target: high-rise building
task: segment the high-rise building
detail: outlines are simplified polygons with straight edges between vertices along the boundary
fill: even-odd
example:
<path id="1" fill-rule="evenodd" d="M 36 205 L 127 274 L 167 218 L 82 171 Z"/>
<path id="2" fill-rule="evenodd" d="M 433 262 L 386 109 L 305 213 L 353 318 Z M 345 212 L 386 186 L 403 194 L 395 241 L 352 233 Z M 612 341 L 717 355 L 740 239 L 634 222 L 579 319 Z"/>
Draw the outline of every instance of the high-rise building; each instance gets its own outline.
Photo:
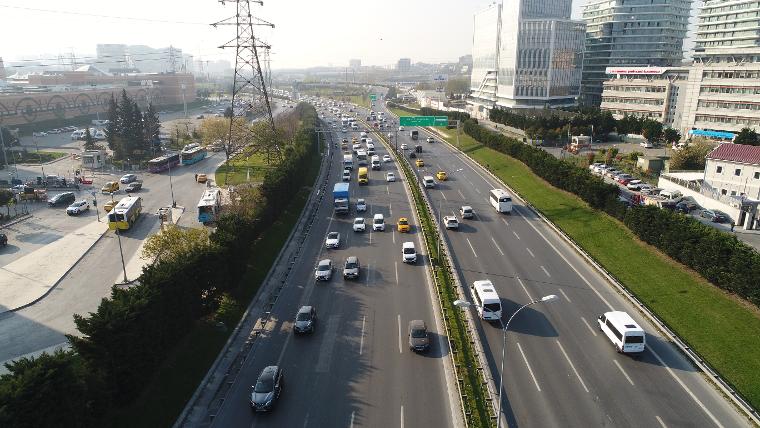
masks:
<path id="1" fill-rule="evenodd" d="M 588 0 L 583 9 L 582 16 L 586 23 L 586 41 L 583 66 L 582 103 L 586 105 L 599 106 L 604 82 L 607 78 L 605 71 L 607 67 L 627 67 L 650 66 L 665 67 L 679 65 L 683 57 L 683 43 L 687 30 L 689 14 L 692 0 Z"/>
<path id="2" fill-rule="evenodd" d="M 357 69 L 361 68 L 361 60 L 359 59 L 351 59 L 349 62 L 349 67 L 353 69 Z"/>
<path id="3" fill-rule="evenodd" d="M 406 72 L 410 71 L 411 67 L 411 59 L 407 58 L 402 58 L 398 60 L 396 69 L 400 72 Z"/>
<path id="4" fill-rule="evenodd" d="M 570 19 L 572 0 L 507 0 L 503 6 L 495 4 L 474 15 L 473 52 L 473 70 L 471 76 L 471 98 L 480 113 L 493 107 L 524 108 L 537 108 L 567 106 L 576 104 L 580 89 L 581 71 L 585 26 L 583 22 Z"/>
<path id="5" fill-rule="evenodd" d="M 701 63 L 721 63 L 760 62 L 760 34 L 757 30 L 760 26 L 760 3 L 756 0 L 706 0 L 697 17 L 696 44 L 693 55 L 696 62 Z"/>
<path id="6" fill-rule="evenodd" d="M 1 82 L 5 81 L 6 77 L 6 74 L 4 64 L 2 57 L 0 57 L 0 82 Z"/>

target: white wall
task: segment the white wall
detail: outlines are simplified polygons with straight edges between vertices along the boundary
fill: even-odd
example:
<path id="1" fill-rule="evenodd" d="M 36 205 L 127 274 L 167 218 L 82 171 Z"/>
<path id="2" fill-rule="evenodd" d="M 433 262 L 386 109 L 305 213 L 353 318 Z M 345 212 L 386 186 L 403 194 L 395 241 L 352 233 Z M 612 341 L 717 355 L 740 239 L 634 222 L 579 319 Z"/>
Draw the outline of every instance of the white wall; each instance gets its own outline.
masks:
<path id="1" fill-rule="evenodd" d="M 733 221 L 737 221 L 739 217 L 739 209 L 723 203 L 714 199 L 708 197 L 697 192 L 677 184 L 661 177 L 658 181 L 657 187 L 659 187 L 665 190 L 678 190 L 685 196 L 690 196 L 694 198 L 698 204 L 707 209 L 714 209 L 722 211 L 729 215 Z"/>
<path id="2" fill-rule="evenodd" d="M 737 196 L 743 193 L 749 198 L 755 200 L 760 200 L 760 165 L 749 165 L 726 161 L 708 159 L 705 168 L 705 180 L 713 187 L 721 192 L 725 190 L 727 195 L 733 195 Z M 735 174 L 736 169 L 740 169 L 740 176 Z M 717 172 L 720 166 L 722 172 Z M 756 173 L 759 178 L 755 178 Z"/>

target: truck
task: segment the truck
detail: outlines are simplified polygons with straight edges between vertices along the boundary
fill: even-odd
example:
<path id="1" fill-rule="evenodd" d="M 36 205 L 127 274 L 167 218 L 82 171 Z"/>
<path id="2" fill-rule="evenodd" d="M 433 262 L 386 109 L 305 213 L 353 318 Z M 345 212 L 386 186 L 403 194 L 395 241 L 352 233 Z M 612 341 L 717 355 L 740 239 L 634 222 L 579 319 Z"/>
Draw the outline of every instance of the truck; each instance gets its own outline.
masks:
<path id="1" fill-rule="evenodd" d="M 348 214 L 349 212 L 350 201 L 349 200 L 349 183 L 342 183 L 335 183 L 333 191 L 334 210 L 335 214 Z"/>
<path id="2" fill-rule="evenodd" d="M 410 136 L 412 140 L 417 140 L 419 135 L 418 130 L 413 130 L 411 131 L 410 132 Z"/>

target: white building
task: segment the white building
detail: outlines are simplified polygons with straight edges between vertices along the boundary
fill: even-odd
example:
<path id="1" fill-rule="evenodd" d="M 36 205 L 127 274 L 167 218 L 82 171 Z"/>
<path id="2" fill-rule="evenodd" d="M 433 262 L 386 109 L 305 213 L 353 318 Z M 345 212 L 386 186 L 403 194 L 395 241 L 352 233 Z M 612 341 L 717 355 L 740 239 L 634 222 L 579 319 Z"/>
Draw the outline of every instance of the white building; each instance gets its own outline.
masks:
<path id="1" fill-rule="evenodd" d="M 474 15 L 473 52 L 473 71 L 471 75 L 472 109 L 481 114 L 492 107 L 522 108 L 536 108 L 570 106 L 575 105 L 579 95 L 585 26 L 583 22 L 570 20 L 571 0 L 508 0 L 502 5 L 493 5 Z"/>

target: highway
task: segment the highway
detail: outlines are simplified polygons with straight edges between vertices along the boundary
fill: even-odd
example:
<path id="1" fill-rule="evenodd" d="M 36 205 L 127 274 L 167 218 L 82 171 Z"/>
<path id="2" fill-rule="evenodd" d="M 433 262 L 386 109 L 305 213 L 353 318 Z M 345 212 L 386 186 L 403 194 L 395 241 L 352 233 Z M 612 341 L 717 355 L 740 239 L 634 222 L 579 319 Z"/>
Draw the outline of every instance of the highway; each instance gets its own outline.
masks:
<path id="1" fill-rule="evenodd" d="M 417 224 L 411 213 L 411 202 L 402 181 L 386 183 L 385 173 L 392 170 L 401 175 L 394 162 L 383 164 L 381 171 L 371 171 L 369 186 L 357 186 L 355 168 L 351 182 L 351 214 L 339 217 L 334 216 L 331 197 L 324 198 L 295 269 L 273 308 L 274 323 L 269 332 L 255 343 L 213 423 L 217 427 L 242 426 L 299 427 L 394 427 L 453 426 L 454 414 L 459 408 L 459 403 L 450 401 L 445 374 L 445 339 L 434 316 L 433 292 L 426 268 L 428 260 L 422 249 L 417 227 L 406 235 L 395 231 L 395 220 L 403 216 Z M 263 367 L 277 363 L 284 371 L 283 393 L 270 414 L 254 414 L 249 403 L 251 389 Z M 363 215 L 370 223 L 373 214 L 382 213 L 386 218 L 386 231 L 378 232 L 353 232 L 352 223 L 356 214 L 354 205 L 356 198 L 365 198 L 369 206 Z M 408 349 L 407 324 L 414 319 L 423 319 L 431 332 L 431 349 L 425 354 L 415 354 Z M 319 315 L 315 333 L 296 337 L 291 330 L 298 307 L 306 304 L 315 306 Z M 315 283 L 314 266 L 322 258 L 331 258 L 336 268 L 331 281 Z M 343 260 L 353 255 L 358 257 L 362 267 L 359 280 L 343 280 L 342 275 Z M 413 241 L 419 253 L 417 265 L 408 265 L 401 262 L 401 246 L 403 241 Z M 342 176 L 340 144 L 331 162 L 328 189 Z M 328 231 L 339 231 L 342 241 L 339 249 L 324 249 L 324 242 Z M 339 143 L 341 137 L 353 135 L 336 133 L 332 140 Z M 381 157 L 386 151 L 378 144 L 378 153 Z"/>
<path id="2" fill-rule="evenodd" d="M 529 209 L 517 201 L 512 215 L 498 214 L 488 203 L 488 191 L 499 186 L 484 170 L 435 136 L 436 143 L 424 142 L 428 135 L 420 129 L 420 140 L 412 142 L 408 130 L 398 133 L 399 144 L 422 144 L 425 167 L 414 168 L 419 178 L 444 169 L 450 178 L 427 191 L 437 216 L 456 215 L 460 220 L 460 230 L 445 232 L 461 283 L 469 288 L 473 281 L 487 278 L 493 282 L 502 300 L 504 322 L 521 305 L 552 293 L 560 297 L 556 301 L 532 306 L 521 312 L 513 321 L 508 332 L 504 380 L 503 418 L 510 426 L 573 427 L 599 426 L 724 427 L 748 426 L 747 422 L 677 350 L 568 245 Z M 647 350 L 639 360 L 617 353 L 597 326 L 597 316 L 612 309 L 627 311 L 647 332 Z M 477 320 L 493 378 L 498 386 L 503 336 L 500 323 L 494 325 Z M 462 220 L 457 212 L 461 205 L 471 205 L 477 214 L 474 219 Z"/>

